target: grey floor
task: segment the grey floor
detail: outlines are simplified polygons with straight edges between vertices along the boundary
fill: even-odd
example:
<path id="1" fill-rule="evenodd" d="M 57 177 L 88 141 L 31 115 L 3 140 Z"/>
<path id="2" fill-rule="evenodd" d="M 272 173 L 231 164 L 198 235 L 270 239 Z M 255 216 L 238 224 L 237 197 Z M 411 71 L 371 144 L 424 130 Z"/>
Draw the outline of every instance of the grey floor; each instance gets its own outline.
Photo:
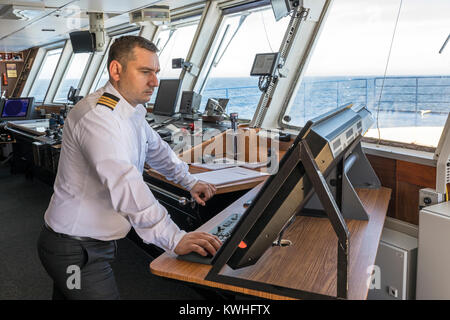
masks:
<path id="1" fill-rule="evenodd" d="M 52 193 L 52 188 L 37 179 L 27 180 L 23 174 L 11 175 L 8 168 L 0 168 L 0 300 L 20 300 L 24 299 L 33 300 L 38 299 L 45 300 L 51 298 L 52 288 L 52 282 L 41 265 L 36 250 L 36 242 L 43 223 L 43 217 Z M 149 270 L 149 263 L 153 259 L 129 239 L 118 240 L 118 256 L 113 265 L 114 271 L 122 299 L 199 299 L 203 298 L 195 290 L 179 283 L 162 279 L 151 274 Z"/>

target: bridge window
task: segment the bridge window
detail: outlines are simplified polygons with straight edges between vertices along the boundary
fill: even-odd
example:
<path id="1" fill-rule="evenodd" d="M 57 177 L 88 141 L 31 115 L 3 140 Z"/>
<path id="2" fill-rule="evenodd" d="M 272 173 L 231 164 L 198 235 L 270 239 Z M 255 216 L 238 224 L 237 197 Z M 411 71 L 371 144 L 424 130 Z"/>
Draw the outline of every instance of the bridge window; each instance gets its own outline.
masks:
<path id="1" fill-rule="evenodd" d="M 352 102 L 356 105 L 367 105 L 377 122 L 366 136 L 373 138 L 426 146 L 436 147 L 450 108 L 450 48 L 446 48 L 441 54 L 439 52 L 450 31 L 450 21 L 447 14 L 450 10 L 450 2 L 446 0 L 433 0 L 432 4 L 427 0 L 407 1 L 364 1 L 343 0 L 335 1 L 326 21 L 292 105 L 287 113 L 291 119 L 289 125 L 302 126 L 309 119 L 344 104 Z"/>
<path id="2" fill-rule="evenodd" d="M 237 112 L 240 119 L 252 119 L 262 93 L 258 90 L 258 77 L 250 77 L 250 71 L 256 54 L 278 51 L 289 21 L 289 16 L 276 23 L 272 10 L 268 8 L 225 16 L 218 40 L 223 38 L 221 47 L 216 49 L 217 53 L 202 92 L 202 105 L 200 109 L 204 111 L 208 98 L 229 98 L 226 113 Z M 225 38 L 223 33 L 228 29 Z"/>
<path id="3" fill-rule="evenodd" d="M 57 65 L 62 52 L 62 48 L 57 48 L 46 51 L 44 58 L 37 75 L 34 81 L 30 91 L 28 95 L 35 98 L 35 102 L 43 102 Z"/>
<path id="4" fill-rule="evenodd" d="M 104 86 L 109 79 L 109 72 L 106 64 L 107 60 L 107 58 L 102 69 L 102 71 L 95 86 L 93 86 L 93 88 L 92 92 L 93 92 Z"/>
<path id="5" fill-rule="evenodd" d="M 109 43 L 108 48 L 103 58 L 101 65 L 99 69 L 100 70 L 97 74 L 91 87 L 90 92 L 91 93 L 95 91 L 104 86 L 109 79 L 109 75 L 107 63 L 109 51 L 109 49 L 116 38 L 123 36 L 130 35 L 138 35 L 140 30 L 136 30 L 134 31 L 122 33 L 113 37 L 113 38 Z"/>
<path id="6" fill-rule="evenodd" d="M 198 21 L 188 24 L 167 29 L 160 32 L 155 42 L 159 50 L 160 73 L 159 76 L 160 79 L 176 78 L 180 78 L 181 69 L 172 69 L 172 59 L 177 58 L 181 58 L 186 59 L 198 25 Z M 155 90 L 151 98 L 150 103 L 154 103 L 157 93 L 157 87 Z"/>
<path id="7" fill-rule="evenodd" d="M 64 76 L 60 83 L 56 94 L 53 101 L 55 103 L 67 103 L 67 94 L 71 86 L 76 87 L 81 83 L 84 71 L 88 63 L 91 53 L 78 53 L 73 55 L 68 65 Z"/>

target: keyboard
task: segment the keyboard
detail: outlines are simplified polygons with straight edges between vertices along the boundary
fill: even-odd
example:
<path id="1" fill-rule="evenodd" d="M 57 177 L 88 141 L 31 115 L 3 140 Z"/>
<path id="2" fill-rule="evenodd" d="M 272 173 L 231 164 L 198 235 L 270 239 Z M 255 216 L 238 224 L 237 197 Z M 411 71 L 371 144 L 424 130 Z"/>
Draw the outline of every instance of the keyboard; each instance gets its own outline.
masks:
<path id="1" fill-rule="evenodd" d="M 222 244 L 230 237 L 234 228 L 239 221 L 242 214 L 240 213 L 234 213 L 229 216 L 224 220 L 213 228 L 209 233 L 217 236 L 221 240 Z M 214 256 L 208 254 L 207 256 L 203 256 L 195 252 L 190 253 L 185 255 L 179 255 L 177 258 L 181 260 L 198 263 L 211 265 L 214 261 Z"/>

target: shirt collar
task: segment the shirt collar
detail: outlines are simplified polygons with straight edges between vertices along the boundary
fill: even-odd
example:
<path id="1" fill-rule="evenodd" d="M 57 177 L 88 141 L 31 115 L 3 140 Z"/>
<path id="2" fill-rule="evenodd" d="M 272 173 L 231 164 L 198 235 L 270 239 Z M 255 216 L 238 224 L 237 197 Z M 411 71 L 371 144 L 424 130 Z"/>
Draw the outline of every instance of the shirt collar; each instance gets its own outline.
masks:
<path id="1" fill-rule="evenodd" d="M 109 81 L 108 80 L 104 87 L 105 91 L 106 92 L 110 93 L 116 96 L 120 99 L 115 109 L 123 119 L 127 119 L 131 117 L 136 113 L 139 114 L 143 113 L 144 117 L 145 116 L 146 111 L 144 107 L 140 104 L 135 107 L 132 106 L 114 87 Z M 145 112 L 144 114 L 143 110 L 144 108 Z"/>

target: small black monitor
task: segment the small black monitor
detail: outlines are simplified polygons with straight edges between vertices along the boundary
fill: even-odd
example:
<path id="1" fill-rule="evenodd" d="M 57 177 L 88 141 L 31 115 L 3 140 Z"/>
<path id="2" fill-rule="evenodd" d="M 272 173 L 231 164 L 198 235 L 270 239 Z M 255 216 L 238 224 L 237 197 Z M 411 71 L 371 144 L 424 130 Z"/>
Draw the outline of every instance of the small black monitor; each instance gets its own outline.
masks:
<path id="1" fill-rule="evenodd" d="M 69 34 L 74 53 L 83 53 L 94 52 L 94 43 L 92 34 L 88 31 L 74 31 Z"/>
<path id="2" fill-rule="evenodd" d="M 278 21 L 289 14 L 291 10 L 291 3 L 289 3 L 293 0 L 271 0 L 271 4 L 274 15 L 276 21 Z"/>
<path id="3" fill-rule="evenodd" d="M 300 142 L 311 125 L 310 121 L 298 135 L 294 142 L 279 163 L 279 168 L 276 174 L 270 175 L 241 218 L 238 224 L 233 231 L 238 231 L 240 226 L 248 230 L 241 243 L 227 262 L 231 268 L 236 269 L 254 264 L 276 238 L 284 226 L 290 219 L 295 214 L 298 204 L 286 209 L 283 204 L 287 201 L 293 201 L 287 199 L 297 185 L 303 178 L 306 173 L 302 164 L 297 165 L 291 170 L 288 160 L 290 159 L 295 148 Z M 230 244 L 225 242 L 223 247 Z M 244 226 L 250 224 L 250 228 Z"/>
<path id="4" fill-rule="evenodd" d="M 171 116 L 175 113 L 176 105 L 178 97 L 181 87 L 181 79 L 162 79 L 159 86 L 153 110 L 154 115 Z"/>
<path id="5" fill-rule="evenodd" d="M 275 51 L 275 53 L 256 54 L 252 67 L 250 74 L 252 76 L 272 76 L 274 73 L 278 64 L 279 57 L 279 53 Z"/>
<path id="6" fill-rule="evenodd" d="M 0 121 L 18 120 L 22 120 L 31 119 L 34 115 L 34 97 L 21 97 L 19 98 L 13 98 L 5 99 L 2 103 L 0 107 Z"/>
<path id="7" fill-rule="evenodd" d="M 229 99 L 227 98 L 218 98 L 217 100 L 222 108 L 223 108 L 224 111 L 229 101 Z"/>

